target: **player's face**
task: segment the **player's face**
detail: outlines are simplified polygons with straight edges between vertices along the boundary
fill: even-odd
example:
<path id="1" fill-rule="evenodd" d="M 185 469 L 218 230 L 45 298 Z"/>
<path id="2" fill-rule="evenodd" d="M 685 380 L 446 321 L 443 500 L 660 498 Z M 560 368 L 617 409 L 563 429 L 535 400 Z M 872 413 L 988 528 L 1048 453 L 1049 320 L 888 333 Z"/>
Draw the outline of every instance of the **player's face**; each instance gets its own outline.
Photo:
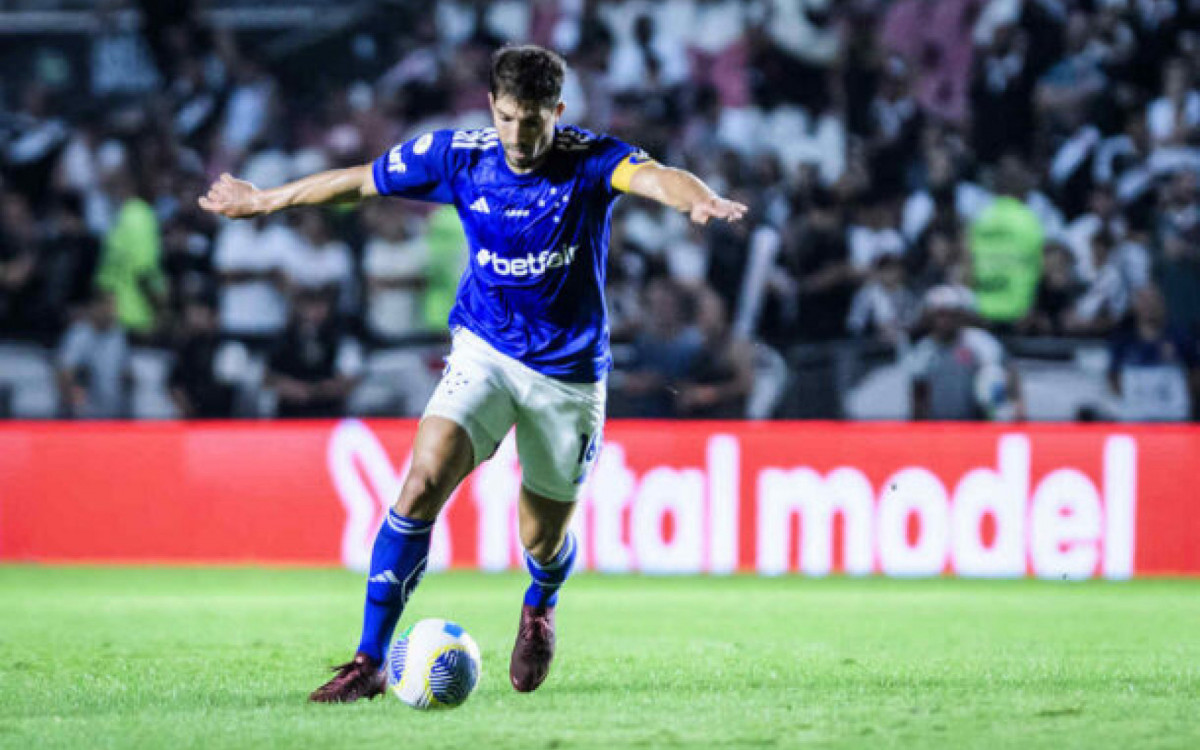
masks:
<path id="1" fill-rule="evenodd" d="M 962 317 L 960 313 L 954 310 L 946 309 L 938 309 L 933 312 L 931 318 L 931 326 L 933 335 L 943 341 L 952 341 L 958 333 L 961 323 Z"/>
<path id="2" fill-rule="evenodd" d="M 555 127 L 564 108 L 562 102 L 551 108 L 519 102 L 510 96 L 502 94 L 498 99 L 489 94 L 494 123 L 508 163 L 517 172 L 527 172 L 538 166 L 548 153 L 553 143 Z"/>

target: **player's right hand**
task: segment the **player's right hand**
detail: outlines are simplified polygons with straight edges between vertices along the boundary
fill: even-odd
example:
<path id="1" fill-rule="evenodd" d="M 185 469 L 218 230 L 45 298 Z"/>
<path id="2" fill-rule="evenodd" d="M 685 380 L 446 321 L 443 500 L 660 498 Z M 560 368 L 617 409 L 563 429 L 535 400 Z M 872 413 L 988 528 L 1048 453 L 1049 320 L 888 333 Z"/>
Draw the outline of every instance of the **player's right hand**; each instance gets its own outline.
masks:
<path id="1" fill-rule="evenodd" d="M 748 211 L 748 207 L 744 204 L 713 195 L 706 199 L 694 203 L 689 211 L 691 222 L 702 226 L 707 224 L 710 219 L 719 219 L 731 222 L 740 221 Z"/>
<path id="2" fill-rule="evenodd" d="M 201 209 L 233 219 L 254 217 L 266 212 L 259 199 L 261 192 L 250 182 L 237 179 L 225 172 L 212 185 L 207 194 L 198 198 Z"/>

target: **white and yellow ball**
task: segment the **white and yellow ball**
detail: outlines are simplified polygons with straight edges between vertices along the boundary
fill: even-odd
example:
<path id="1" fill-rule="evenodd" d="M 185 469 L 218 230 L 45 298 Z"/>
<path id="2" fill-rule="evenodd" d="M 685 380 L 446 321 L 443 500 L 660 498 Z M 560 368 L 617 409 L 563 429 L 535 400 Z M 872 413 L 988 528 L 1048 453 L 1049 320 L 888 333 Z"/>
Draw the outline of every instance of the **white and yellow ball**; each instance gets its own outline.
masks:
<path id="1" fill-rule="evenodd" d="M 480 652 L 476 643 L 459 624 L 440 619 L 424 619 L 410 626 L 392 645 L 387 661 L 388 689 L 407 705 L 420 710 L 454 708 L 464 703 L 478 683 L 481 672 Z"/>

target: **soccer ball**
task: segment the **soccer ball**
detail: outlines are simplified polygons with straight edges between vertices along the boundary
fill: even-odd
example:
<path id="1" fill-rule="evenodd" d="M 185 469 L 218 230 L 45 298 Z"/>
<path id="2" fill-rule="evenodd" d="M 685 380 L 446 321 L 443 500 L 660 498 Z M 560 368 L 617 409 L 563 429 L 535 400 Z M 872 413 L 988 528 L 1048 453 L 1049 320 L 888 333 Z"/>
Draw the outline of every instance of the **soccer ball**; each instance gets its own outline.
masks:
<path id="1" fill-rule="evenodd" d="M 392 645 L 386 664 L 388 689 L 407 705 L 420 710 L 454 708 L 464 703 L 478 683 L 481 672 L 480 652 L 476 643 L 459 624 L 440 619 L 424 619 L 410 626 Z"/>

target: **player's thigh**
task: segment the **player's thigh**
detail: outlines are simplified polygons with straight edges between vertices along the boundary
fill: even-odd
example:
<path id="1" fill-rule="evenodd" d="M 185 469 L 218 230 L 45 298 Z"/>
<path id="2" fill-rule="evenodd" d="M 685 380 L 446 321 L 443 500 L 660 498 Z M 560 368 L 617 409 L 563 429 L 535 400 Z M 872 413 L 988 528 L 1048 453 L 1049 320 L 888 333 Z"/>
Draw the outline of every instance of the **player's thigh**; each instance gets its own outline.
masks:
<path id="1" fill-rule="evenodd" d="M 424 520 L 433 520 L 454 490 L 474 467 L 471 441 L 467 432 L 458 424 L 444 417 L 430 416 L 421 420 L 414 440 L 411 465 L 394 508 L 403 516 Z"/>
<path id="2" fill-rule="evenodd" d="M 522 471 L 522 486 L 538 496 L 561 502 L 574 502 L 579 496 L 601 447 L 605 408 L 604 383 L 581 385 L 558 383 L 543 376 L 532 384 L 518 408 L 517 421 L 517 445 Z"/>
<path id="3" fill-rule="evenodd" d="M 427 520 L 435 518 L 453 490 L 480 462 L 489 458 L 515 421 L 515 406 L 501 375 L 487 362 L 452 352 L 445 372 L 427 406 L 414 443 L 412 465 L 406 477 L 396 508 L 402 514 Z"/>
<path id="4" fill-rule="evenodd" d="M 447 366 L 424 412 L 423 421 L 433 417 L 439 417 L 457 424 L 469 438 L 471 469 L 491 457 L 516 420 L 516 405 L 503 367 L 456 342 L 455 348 L 447 359 Z"/>

